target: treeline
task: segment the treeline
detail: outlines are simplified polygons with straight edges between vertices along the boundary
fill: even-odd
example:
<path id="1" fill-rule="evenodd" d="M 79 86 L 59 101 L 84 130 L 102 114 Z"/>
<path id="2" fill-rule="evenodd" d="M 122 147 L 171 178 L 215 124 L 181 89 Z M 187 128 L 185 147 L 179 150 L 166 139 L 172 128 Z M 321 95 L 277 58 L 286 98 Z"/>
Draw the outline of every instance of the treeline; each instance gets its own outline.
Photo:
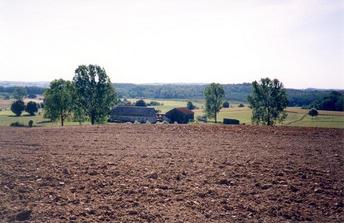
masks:
<path id="1" fill-rule="evenodd" d="M 145 98 L 168 99 L 204 99 L 204 91 L 207 86 L 206 84 L 121 84 L 112 84 L 120 98 Z M 318 109 L 323 109 L 330 110 L 328 109 L 343 110 L 341 103 L 343 96 L 344 90 L 334 91 L 338 93 L 335 97 L 331 92 L 334 92 L 330 90 L 307 89 L 306 90 L 294 89 L 286 89 L 288 100 L 288 106 L 295 106 L 307 108 L 314 107 Z M 244 83 L 242 84 L 226 84 L 222 85 L 225 92 L 225 99 L 228 100 L 247 103 L 247 98 L 252 92 L 252 87 L 251 83 Z M 34 86 L 25 87 L 28 95 L 33 94 L 43 94 L 46 88 Z M 8 87 L 0 86 L 0 94 L 5 95 L 10 95 L 15 91 L 16 87 Z M 340 99 L 331 100 L 337 97 Z M 328 101 L 324 103 L 323 101 Z"/>
<path id="2" fill-rule="evenodd" d="M 31 94 L 42 95 L 46 89 L 47 88 L 42 87 L 32 86 L 24 86 L 26 87 L 21 87 L 19 88 L 24 88 L 29 95 Z M 0 86 L 0 93 L 4 95 L 9 95 L 11 96 L 15 90 L 19 87 L 15 86 L 6 87 L 4 86 Z"/>

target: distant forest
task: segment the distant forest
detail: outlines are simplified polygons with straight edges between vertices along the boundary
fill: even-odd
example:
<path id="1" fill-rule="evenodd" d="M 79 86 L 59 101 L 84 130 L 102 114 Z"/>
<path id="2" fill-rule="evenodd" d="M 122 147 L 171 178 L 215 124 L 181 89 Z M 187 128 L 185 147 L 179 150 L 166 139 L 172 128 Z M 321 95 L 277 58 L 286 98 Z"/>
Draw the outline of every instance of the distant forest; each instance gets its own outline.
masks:
<path id="1" fill-rule="evenodd" d="M 204 90 L 207 85 L 205 84 L 124 84 L 113 84 L 119 97 L 132 98 L 144 98 L 167 99 L 204 99 Z M 312 107 L 317 107 L 321 109 L 321 105 L 326 98 L 338 97 L 337 108 L 334 110 L 342 110 L 343 104 L 344 90 L 336 90 L 337 94 L 330 90 L 308 89 L 303 90 L 297 89 L 287 89 L 288 98 L 289 102 L 289 106 Z M 252 88 L 250 83 L 245 83 L 241 84 L 223 84 L 227 100 L 239 102 L 247 102 L 247 96 L 252 92 Z M 45 87 L 31 86 L 26 88 L 28 95 L 35 94 L 43 94 Z M 0 93 L 2 96 L 9 95 L 15 90 L 15 86 L 0 86 Z"/>

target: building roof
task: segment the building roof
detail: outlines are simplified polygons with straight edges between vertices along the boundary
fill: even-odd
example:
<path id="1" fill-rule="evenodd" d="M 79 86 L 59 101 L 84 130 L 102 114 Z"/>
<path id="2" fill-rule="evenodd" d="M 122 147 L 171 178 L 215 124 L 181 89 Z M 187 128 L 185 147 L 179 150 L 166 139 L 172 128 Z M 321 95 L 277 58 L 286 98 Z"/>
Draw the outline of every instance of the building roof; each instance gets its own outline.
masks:
<path id="1" fill-rule="evenodd" d="M 195 113 L 189 109 L 185 107 L 177 107 L 179 108 L 175 108 L 170 111 L 175 110 L 176 110 L 182 113 L 189 115 L 193 115 Z"/>
<path id="2" fill-rule="evenodd" d="M 111 115 L 126 116 L 132 116 L 149 117 L 156 117 L 156 113 L 154 108 L 143 107 L 137 106 L 117 106 L 112 109 Z"/>

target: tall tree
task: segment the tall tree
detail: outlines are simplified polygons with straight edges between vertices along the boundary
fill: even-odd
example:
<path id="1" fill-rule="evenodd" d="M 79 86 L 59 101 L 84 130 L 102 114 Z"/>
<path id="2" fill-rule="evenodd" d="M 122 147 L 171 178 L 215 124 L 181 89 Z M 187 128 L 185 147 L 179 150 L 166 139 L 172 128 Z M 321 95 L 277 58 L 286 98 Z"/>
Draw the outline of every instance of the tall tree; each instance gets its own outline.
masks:
<path id="1" fill-rule="evenodd" d="M 72 111 L 73 107 L 73 87 L 71 81 L 66 81 L 62 79 L 58 79 L 60 80 L 55 80 L 50 83 L 50 88 L 45 91 L 44 96 L 45 100 L 44 107 L 44 113 L 45 117 L 49 118 L 53 121 L 60 119 L 62 127 L 64 124 L 64 120 L 69 116 Z"/>
<path id="2" fill-rule="evenodd" d="M 73 81 L 77 97 L 76 100 L 77 106 L 79 106 L 90 119 L 92 125 L 98 122 L 102 122 L 109 114 L 112 107 L 116 101 L 116 95 L 111 83 L 110 79 L 107 75 L 104 68 L 96 65 L 80 65 L 75 71 L 75 75 Z"/>
<path id="3" fill-rule="evenodd" d="M 259 83 L 256 81 L 252 82 L 253 89 L 252 93 L 248 98 L 249 103 L 252 110 L 252 122 L 257 124 L 274 125 L 276 121 L 281 122 L 288 116 L 285 110 L 288 104 L 287 95 L 282 83 L 277 80 L 278 79 L 271 80 L 268 78 L 262 78 Z"/>
<path id="4" fill-rule="evenodd" d="M 13 92 L 13 95 L 16 100 L 21 100 L 27 95 L 27 91 L 26 88 L 22 87 L 16 87 Z"/>
<path id="5" fill-rule="evenodd" d="M 206 87 L 204 93 L 206 101 L 205 110 L 209 118 L 213 118 L 215 119 L 215 123 L 217 123 L 217 114 L 220 110 L 223 103 L 225 93 L 223 88 L 222 85 L 215 83 L 213 83 Z"/>

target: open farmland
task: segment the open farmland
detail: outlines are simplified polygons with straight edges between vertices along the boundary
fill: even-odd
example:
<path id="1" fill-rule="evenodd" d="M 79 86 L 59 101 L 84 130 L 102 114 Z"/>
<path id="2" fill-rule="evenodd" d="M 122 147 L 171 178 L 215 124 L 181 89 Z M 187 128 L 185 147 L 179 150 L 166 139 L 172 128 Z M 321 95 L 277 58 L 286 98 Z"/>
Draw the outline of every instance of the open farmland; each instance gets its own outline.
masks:
<path id="1" fill-rule="evenodd" d="M 117 124 L 100 126 L 72 126 L 61 128 L 18 128 L 0 127 L 0 221 L 29 220 L 33 222 L 92 222 L 96 221 L 129 222 L 270 222 L 297 221 L 334 222 L 344 222 L 344 152 L 343 129 L 337 129 L 207 125 L 148 125 Z"/>

